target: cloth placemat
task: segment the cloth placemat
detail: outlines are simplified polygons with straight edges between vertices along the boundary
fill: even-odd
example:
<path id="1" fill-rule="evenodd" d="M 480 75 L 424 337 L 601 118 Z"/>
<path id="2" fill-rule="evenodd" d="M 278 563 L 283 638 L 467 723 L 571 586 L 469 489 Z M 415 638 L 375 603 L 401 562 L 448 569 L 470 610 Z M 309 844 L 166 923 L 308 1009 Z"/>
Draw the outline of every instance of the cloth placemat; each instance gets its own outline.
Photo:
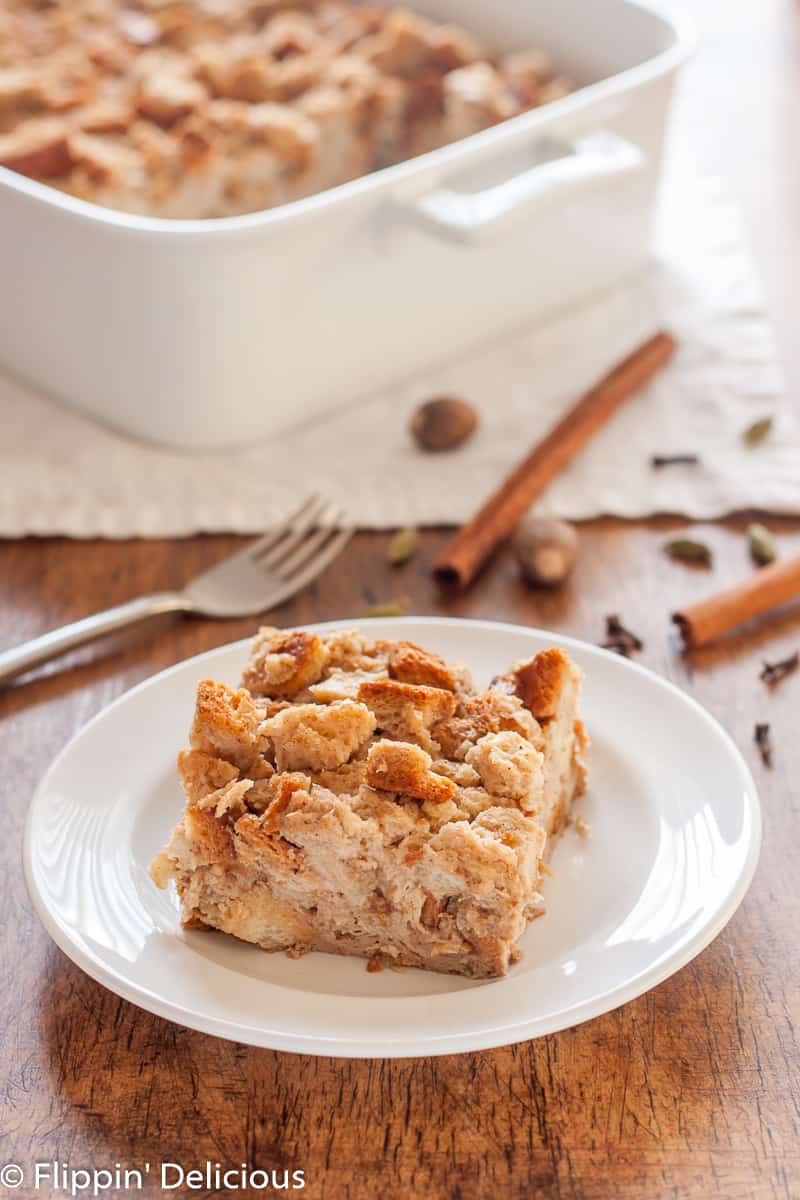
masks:
<path id="1" fill-rule="evenodd" d="M 74 537 L 177 537 L 202 532 L 256 533 L 288 513 L 302 496 L 314 490 L 342 503 L 362 529 L 462 522 L 580 393 L 660 326 L 672 330 L 681 345 L 673 363 L 613 419 L 540 499 L 539 510 L 578 520 L 605 514 L 636 518 L 665 511 L 705 520 L 750 507 L 777 513 L 800 514 L 800 432 L 786 399 L 770 323 L 754 276 L 737 213 L 712 181 L 699 179 L 685 167 L 671 170 L 662 193 L 655 263 L 624 285 L 544 325 L 509 336 L 449 366 L 317 420 L 313 424 L 245 450 L 215 454 L 185 454 L 141 444 L 118 435 L 2 376 L 0 381 L 0 536 L 63 535 Z M 482 412 L 479 433 L 458 452 L 428 455 L 414 448 L 407 433 L 408 416 L 419 401 L 440 393 L 464 396 Z M 756 450 L 743 444 L 742 430 L 765 414 L 775 417 L 773 432 Z M 699 453 L 701 465 L 652 469 L 651 454 Z"/>

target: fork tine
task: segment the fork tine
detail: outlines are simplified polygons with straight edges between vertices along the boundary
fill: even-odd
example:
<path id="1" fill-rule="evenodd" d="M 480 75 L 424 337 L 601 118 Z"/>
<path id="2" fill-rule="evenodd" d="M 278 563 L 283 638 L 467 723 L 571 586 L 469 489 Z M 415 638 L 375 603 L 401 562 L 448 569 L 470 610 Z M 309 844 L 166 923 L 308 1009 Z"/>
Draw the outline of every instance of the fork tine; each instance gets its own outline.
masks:
<path id="1" fill-rule="evenodd" d="M 354 533 L 354 528 L 346 528 L 334 532 L 334 536 L 311 561 L 307 563 L 295 574 L 285 580 L 285 585 L 270 597 L 269 607 L 275 606 L 317 577 L 344 548 Z"/>
<path id="2" fill-rule="evenodd" d="M 318 493 L 312 493 L 296 510 L 279 525 L 269 531 L 255 542 L 246 547 L 245 555 L 256 561 L 260 560 L 264 553 L 291 532 L 296 522 L 302 520 L 309 510 L 315 510 L 321 502 L 321 498 Z"/>
<path id="3" fill-rule="evenodd" d="M 330 507 L 328 503 L 318 496 L 315 503 L 307 507 L 302 518 L 294 523 L 276 543 L 257 555 L 255 559 L 259 567 L 275 569 L 295 552 L 307 538 L 309 534 L 321 521 Z"/>
<path id="4" fill-rule="evenodd" d="M 282 579 L 288 579 L 305 565 L 311 558 L 343 524 L 344 512 L 336 506 L 328 506 L 321 515 L 315 528 L 310 529 L 295 545 L 290 553 L 280 556 L 280 562 L 271 562 L 267 565 Z"/>
<path id="5" fill-rule="evenodd" d="M 342 512 L 315 494 L 301 506 L 288 521 L 232 556 L 216 564 L 189 582 L 182 595 L 191 611 L 221 618 L 262 613 L 284 601 L 317 575 L 344 546 L 351 536 L 352 530 L 339 528 L 345 518 Z M 273 568 L 273 559 L 283 564 L 278 572 Z"/>
<path id="6" fill-rule="evenodd" d="M 281 539 L 290 531 L 293 523 L 301 517 L 312 503 L 319 503 L 320 497 L 315 493 L 305 500 L 299 508 L 289 517 L 279 525 L 271 529 L 256 541 L 249 542 L 244 548 L 213 566 L 210 571 L 220 571 L 241 563 L 256 561 L 262 553 Z"/>

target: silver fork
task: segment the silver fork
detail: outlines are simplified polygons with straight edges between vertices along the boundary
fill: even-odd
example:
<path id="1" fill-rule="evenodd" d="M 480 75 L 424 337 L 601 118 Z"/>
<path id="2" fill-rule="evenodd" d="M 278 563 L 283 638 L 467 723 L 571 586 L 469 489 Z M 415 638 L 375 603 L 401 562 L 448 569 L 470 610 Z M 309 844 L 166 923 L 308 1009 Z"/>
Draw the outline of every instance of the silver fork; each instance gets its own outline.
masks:
<path id="1" fill-rule="evenodd" d="M 311 581 L 342 551 L 354 530 L 345 523 L 344 512 L 314 494 L 284 524 L 194 579 L 182 591 L 159 593 L 139 598 L 80 620 L 18 646 L 0 653 L 0 684 L 70 650 L 150 616 L 173 611 L 180 611 L 213 618 L 231 618 L 257 614 L 277 605 Z"/>

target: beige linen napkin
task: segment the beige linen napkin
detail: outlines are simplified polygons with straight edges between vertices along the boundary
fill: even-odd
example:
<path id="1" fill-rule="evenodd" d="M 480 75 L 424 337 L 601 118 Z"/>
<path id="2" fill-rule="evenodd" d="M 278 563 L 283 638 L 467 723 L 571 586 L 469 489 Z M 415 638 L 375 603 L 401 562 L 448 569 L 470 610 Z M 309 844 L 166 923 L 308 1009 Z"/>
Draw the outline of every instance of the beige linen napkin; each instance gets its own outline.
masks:
<path id="1" fill-rule="evenodd" d="M 579 520 L 605 513 L 634 518 L 664 511 L 708 519 L 748 506 L 786 514 L 800 513 L 800 435 L 785 396 L 770 325 L 753 273 L 737 215 L 713 183 L 697 179 L 685 166 L 671 171 L 663 192 L 655 264 L 621 287 L 533 329 L 515 333 L 442 369 L 361 401 L 267 443 L 234 453 L 189 455 L 133 442 L 31 392 L 18 382 L 0 376 L 0 536 L 58 534 L 76 537 L 186 536 L 203 531 L 255 533 L 286 514 L 298 497 L 315 489 L 345 504 L 360 527 L 383 528 L 407 524 L 461 523 L 578 395 L 659 326 L 673 330 L 681 346 L 671 366 L 622 410 L 540 500 L 540 510 Z M 414 448 L 406 432 L 409 415 L 419 401 L 441 392 L 471 400 L 483 415 L 479 433 L 458 452 L 426 456 Z M 775 430 L 758 450 L 746 447 L 741 430 L 765 414 L 775 415 Z M 652 453 L 697 452 L 702 465 L 654 471 L 649 462 Z"/>

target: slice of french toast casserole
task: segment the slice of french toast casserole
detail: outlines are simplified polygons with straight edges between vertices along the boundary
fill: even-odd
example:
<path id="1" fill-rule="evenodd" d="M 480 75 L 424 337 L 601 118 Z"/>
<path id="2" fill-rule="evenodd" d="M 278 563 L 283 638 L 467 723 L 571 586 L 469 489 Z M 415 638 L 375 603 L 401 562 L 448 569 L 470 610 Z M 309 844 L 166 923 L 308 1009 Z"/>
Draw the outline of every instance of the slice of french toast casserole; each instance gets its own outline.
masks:
<path id="1" fill-rule="evenodd" d="M 185 926 L 219 929 L 266 949 L 299 954 L 311 950 L 367 957 L 374 964 L 405 965 L 475 977 L 500 977 L 519 956 L 517 941 L 531 919 L 544 911 L 540 885 L 549 844 L 568 822 L 573 799 L 585 789 L 584 730 L 577 711 L 581 673 L 561 648 L 545 649 L 494 679 L 487 690 L 476 689 L 467 670 L 407 641 L 369 640 L 358 631 L 317 633 L 264 628 L 259 631 L 238 690 L 209 679 L 199 683 L 189 748 L 179 754 L 178 765 L 187 800 L 182 818 L 152 866 L 153 879 L 162 887 L 175 880 Z"/>

